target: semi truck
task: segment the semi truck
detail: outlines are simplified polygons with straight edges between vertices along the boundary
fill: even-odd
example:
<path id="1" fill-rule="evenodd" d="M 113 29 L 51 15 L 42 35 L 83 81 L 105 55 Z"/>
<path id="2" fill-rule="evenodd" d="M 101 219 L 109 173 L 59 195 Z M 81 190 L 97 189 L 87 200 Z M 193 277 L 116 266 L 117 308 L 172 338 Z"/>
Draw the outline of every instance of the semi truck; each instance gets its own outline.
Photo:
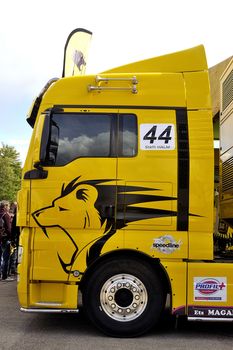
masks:
<path id="1" fill-rule="evenodd" d="M 78 313 L 82 307 L 89 319 L 98 329 L 109 336 L 124 337 L 139 336 L 156 326 L 166 310 L 176 317 L 185 316 L 190 320 L 200 320 L 233 321 L 233 256 L 229 245 L 218 247 L 214 243 L 215 212 L 214 201 L 215 193 L 214 170 L 213 120 L 208 69 L 204 47 L 200 45 L 189 49 L 117 67 L 95 75 L 76 74 L 72 73 L 49 81 L 34 102 L 27 119 L 33 130 L 29 148 L 23 170 L 21 189 L 18 194 L 18 207 L 17 222 L 20 227 L 20 241 L 18 255 L 18 278 L 17 289 L 21 311 L 27 312 L 62 313 Z M 220 134 L 221 150 L 219 210 L 227 224 L 232 224 L 232 124 L 232 90 L 232 79 L 224 74 L 222 82 L 221 130 Z M 76 50 L 73 59 L 77 71 L 86 64 L 86 59 L 80 50 Z M 80 32 L 88 34 L 86 30 L 76 30 Z"/>

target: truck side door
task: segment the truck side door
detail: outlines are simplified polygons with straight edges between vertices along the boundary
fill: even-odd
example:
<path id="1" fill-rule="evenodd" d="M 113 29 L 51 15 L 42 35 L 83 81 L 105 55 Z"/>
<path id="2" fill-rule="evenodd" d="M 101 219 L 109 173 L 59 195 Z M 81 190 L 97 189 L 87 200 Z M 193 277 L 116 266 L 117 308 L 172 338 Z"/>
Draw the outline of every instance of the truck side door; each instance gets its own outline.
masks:
<path id="1" fill-rule="evenodd" d="M 31 217 L 30 224 L 34 229 L 33 248 L 33 267 L 31 276 L 33 280 L 66 280 L 73 277 L 73 271 L 85 271 L 89 247 L 115 225 L 116 187 L 116 137 L 117 113 L 111 110 L 79 110 L 70 108 L 59 111 L 50 111 L 45 119 L 41 150 L 43 160 L 41 165 L 47 174 L 45 179 L 31 179 Z"/>

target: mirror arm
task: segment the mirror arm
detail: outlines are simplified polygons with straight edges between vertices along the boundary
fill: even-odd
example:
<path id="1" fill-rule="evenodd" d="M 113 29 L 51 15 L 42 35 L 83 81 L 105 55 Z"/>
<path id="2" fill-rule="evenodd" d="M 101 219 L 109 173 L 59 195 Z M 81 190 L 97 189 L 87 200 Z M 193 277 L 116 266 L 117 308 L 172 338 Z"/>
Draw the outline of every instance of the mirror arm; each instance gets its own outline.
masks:
<path id="1" fill-rule="evenodd" d="M 36 168 L 38 170 L 39 170 L 43 171 L 43 167 L 40 161 L 36 161 L 33 165 L 35 169 Z"/>

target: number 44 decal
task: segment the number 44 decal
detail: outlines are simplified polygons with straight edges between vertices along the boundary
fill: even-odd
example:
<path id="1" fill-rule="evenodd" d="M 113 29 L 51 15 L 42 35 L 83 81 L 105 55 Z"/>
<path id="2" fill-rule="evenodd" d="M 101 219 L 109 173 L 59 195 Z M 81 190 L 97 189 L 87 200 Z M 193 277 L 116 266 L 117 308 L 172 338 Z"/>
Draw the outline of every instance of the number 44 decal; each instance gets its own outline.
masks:
<path id="1" fill-rule="evenodd" d="M 174 150 L 175 148 L 175 128 L 174 124 L 141 124 L 140 127 L 140 149 L 145 150 Z"/>

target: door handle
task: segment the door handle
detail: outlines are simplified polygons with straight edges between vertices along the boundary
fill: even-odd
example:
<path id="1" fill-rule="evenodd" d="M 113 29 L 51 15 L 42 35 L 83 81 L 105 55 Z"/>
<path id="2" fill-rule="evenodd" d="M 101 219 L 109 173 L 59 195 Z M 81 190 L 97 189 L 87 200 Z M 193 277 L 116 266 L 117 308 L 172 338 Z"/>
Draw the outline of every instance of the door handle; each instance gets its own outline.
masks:
<path id="1" fill-rule="evenodd" d="M 105 209 L 105 217 L 108 218 L 114 218 L 115 214 L 115 206 L 113 205 L 108 205 L 110 206 L 106 206 Z"/>

